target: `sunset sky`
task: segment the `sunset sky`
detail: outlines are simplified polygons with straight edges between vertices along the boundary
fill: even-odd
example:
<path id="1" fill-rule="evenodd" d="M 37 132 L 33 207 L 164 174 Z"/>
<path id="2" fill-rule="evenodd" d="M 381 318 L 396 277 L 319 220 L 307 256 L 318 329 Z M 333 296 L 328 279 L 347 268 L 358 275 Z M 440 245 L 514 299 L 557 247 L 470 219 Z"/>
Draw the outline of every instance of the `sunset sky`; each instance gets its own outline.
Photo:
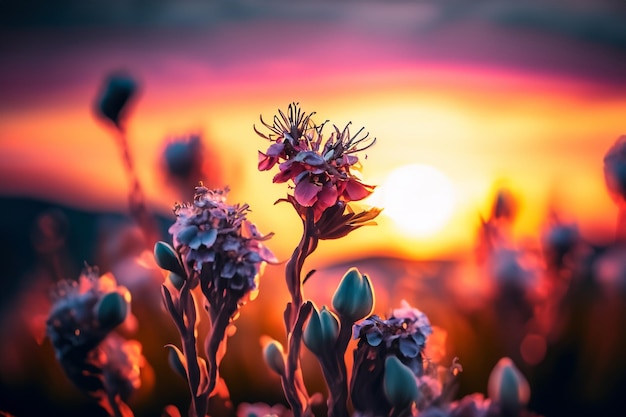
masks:
<path id="1" fill-rule="evenodd" d="M 612 143 L 626 131 L 626 11 L 622 2 L 471 2 L 407 2 L 259 2 L 249 1 L 204 5 L 199 2 L 160 2 L 151 14 L 124 7 L 122 2 L 94 2 L 94 10 L 63 8 L 45 18 L 42 12 L 29 15 L 19 6 L 10 6 L 1 22 L 0 107 L 0 194 L 36 197 L 87 209 L 125 211 L 128 183 L 111 130 L 94 117 L 93 102 L 107 73 L 123 68 L 138 79 L 141 90 L 128 119 L 129 141 L 151 208 L 167 214 L 176 196 L 158 170 L 165 139 L 198 131 L 215 155 L 222 174 L 216 186 L 230 185 L 232 201 L 247 201 L 253 210 L 250 216 L 264 232 L 275 231 L 274 249 L 284 260 L 298 240 L 299 222 L 289 206 L 272 205 L 288 191 L 285 184 L 271 184 L 272 173 L 256 171 L 257 153 L 269 144 L 252 131 L 261 114 L 266 120 L 295 100 L 319 122 L 329 119 L 340 127 L 351 121 L 355 131 L 362 126 L 379 140 L 363 160 L 363 181 L 381 186 L 395 169 L 410 164 L 426 165 L 439 171 L 452 185 L 449 221 L 426 237 L 405 232 L 383 213 L 378 227 L 360 231 L 345 240 L 322 244 L 315 256 L 326 261 L 351 255 L 392 254 L 421 258 L 454 256 L 471 250 L 481 215 L 488 216 L 492 194 L 500 184 L 510 188 L 520 200 L 518 234 L 535 240 L 551 206 L 590 236 L 610 236 L 615 225 L 616 210 L 605 189 L 601 160 Z M 406 200 L 396 199 L 394 204 L 420 204 L 407 183 Z"/>

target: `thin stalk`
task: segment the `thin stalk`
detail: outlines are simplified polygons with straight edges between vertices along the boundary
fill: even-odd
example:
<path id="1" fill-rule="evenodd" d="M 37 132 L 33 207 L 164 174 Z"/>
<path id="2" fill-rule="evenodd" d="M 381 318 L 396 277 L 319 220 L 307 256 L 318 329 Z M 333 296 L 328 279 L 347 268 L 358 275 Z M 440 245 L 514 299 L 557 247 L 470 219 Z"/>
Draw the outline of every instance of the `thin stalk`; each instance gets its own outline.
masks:
<path id="1" fill-rule="evenodd" d="M 126 133 L 122 127 L 118 127 L 116 131 L 117 133 L 116 138 L 122 154 L 122 161 L 128 178 L 130 183 L 130 188 L 128 196 L 130 214 L 142 231 L 146 240 L 147 247 L 152 247 L 159 239 L 159 235 L 153 217 L 148 213 L 145 195 L 137 174 L 133 158 L 130 150 Z"/>
<path id="2" fill-rule="evenodd" d="M 181 290 L 181 309 L 185 318 L 183 331 L 181 334 L 183 353 L 187 363 L 187 369 L 188 383 L 192 400 L 189 413 L 191 417 L 204 417 L 206 413 L 208 402 L 207 396 L 202 393 L 198 393 L 201 379 L 201 373 L 197 358 L 197 343 L 195 335 L 196 309 L 193 295 L 187 285 L 185 284 Z"/>

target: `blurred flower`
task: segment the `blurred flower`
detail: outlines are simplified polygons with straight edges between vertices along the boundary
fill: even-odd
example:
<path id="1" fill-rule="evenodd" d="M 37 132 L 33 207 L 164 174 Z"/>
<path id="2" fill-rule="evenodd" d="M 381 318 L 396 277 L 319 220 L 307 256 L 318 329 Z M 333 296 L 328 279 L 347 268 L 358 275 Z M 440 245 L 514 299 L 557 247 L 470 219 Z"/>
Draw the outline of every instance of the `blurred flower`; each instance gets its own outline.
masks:
<path id="1" fill-rule="evenodd" d="M 426 408 L 442 395 L 442 384 L 440 380 L 432 376 L 428 375 L 424 375 L 416 378 L 417 388 L 419 393 L 417 403 L 417 408 L 421 410 Z"/>
<path id="2" fill-rule="evenodd" d="M 358 158 L 354 153 L 365 150 L 375 143 L 375 139 L 369 139 L 367 132 L 361 137 L 362 128 L 354 136 L 349 133 L 349 124 L 342 130 L 334 126 L 335 130 L 323 144 L 322 130 L 325 124 L 315 125 L 310 118 L 314 113 L 308 114 L 301 111 L 297 104 L 293 103 L 289 105 L 289 116 L 279 110 L 280 117 L 276 116 L 271 126 L 261 118 L 261 122 L 272 132 L 266 135 L 254 129 L 261 136 L 273 142 L 265 153 L 259 151 L 259 161 L 258 168 L 263 171 L 271 169 L 278 163 L 280 172 L 274 176 L 273 182 L 282 183 L 291 180 L 294 185 L 294 198 L 297 205 L 313 208 L 315 221 L 319 220 L 324 210 L 335 205 L 339 201 L 347 202 L 362 200 L 371 194 L 374 187 L 362 183 L 351 171 L 357 168 Z"/>
<path id="3" fill-rule="evenodd" d="M 100 94 L 97 99 L 96 110 L 99 115 L 112 122 L 116 127 L 120 128 L 124 116 L 129 102 L 135 94 L 137 89 L 137 85 L 135 80 L 126 74 L 121 72 L 117 72 L 112 74 L 107 78 Z"/>
<path id="4" fill-rule="evenodd" d="M 99 276 L 97 268 L 87 268 L 77 281 L 60 281 L 53 292 L 53 304 L 46 323 L 48 336 L 52 342 L 57 358 L 66 374 L 77 387 L 98 399 L 101 406 L 111 414 L 129 416 L 133 413 L 124 403 L 131 393 L 139 387 L 141 383 L 139 372 L 144 360 L 141 354 L 141 345 L 135 341 L 127 341 L 111 331 L 128 318 L 130 311 L 130 294 L 126 288 L 117 286 L 112 274 Z"/>
<path id="5" fill-rule="evenodd" d="M 130 310 L 130 294 L 126 288 L 117 286 L 114 278 L 110 275 L 98 276 L 97 268 L 87 268 L 80 277 L 78 281 L 65 280 L 58 283 L 52 294 L 53 304 L 47 320 L 47 335 L 50 339 L 60 361 L 78 351 L 85 354 L 99 344 L 113 328 L 122 323 Z M 118 310 L 114 307 L 102 304 L 103 300 L 111 300 L 114 293 L 122 297 L 123 303 L 116 303 Z M 105 320 L 104 324 L 101 319 Z"/>
<path id="6" fill-rule="evenodd" d="M 294 415 L 291 411 L 281 404 L 271 406 L 267 404 L 258 402 L 258 403 L 249 404 L 251 403 L 242 403 L 238 405 L 236 417 L 291 417 Z"/>
<path id="7" fill-rule="evenodd" d="M 459 400 L 452 403 L 451 406 L 450 417 L 486 417 L 495 414 L 490 411 L 491 404 L 491 400 L 484 397 L 483 394 L 478 393 L 474 393 L 466 396 Z"/>
<path id="8" fill-rule="evenodd" d="M 526 267 L 523 263 L 524 252 L 518 250 L 506 248 L 495 248 L 491 254 L 490 261 L 488 265 L 490 274 L 497 285 L 512 286 L 516 286 L 523 289 L 531 287 L 535 284 L 536 277 L 532 270 Z"/>
<path id="9" fill-rule="evenodd" d="M 505 188 L 500 188 L 497 192 L 493 202 L 491 219 L 498 221 L 502 220 L 506 222 L 513 222 L 517 211 L 517 204 L 513 192 Z"/>
<path id="10" fill-rule="evenodd" d="M 604 173 L 607 186 L 614 200 L 622 204 L 626 198 L 626 135 L 619 137 L 613 145 L 607 152 L 604 157 Z"/>
<path id="11" fill-rule="evenodd" d="M 195 134 L 179 137 L 169 141 L 165 147 L 163 155 L 168 174 L 172 177 L 184 181 L 188 181 L 193 175 L 197 178 L 191 178 L 192 181 L 197 181 L 198 175 L 201 171 L 203 148 L 200 135 Z"/>
<path id="12" fill-rule="evenodd" d="M 174 247 L 180 254 L 185 264 L 200 274 L 200 280 L 217 289 L 225 288 L 246 293 L 257 289 L 257 280 L 263 262 L 276 262 L 274 254 L 260 242 L 270 238 L 271 234 L 265 236 L 261 235 L 253 224 L 246 219 L 246 214 L 249 210 L 248 204 L 231 206 L 226 203 L 227 190 L 211 190 L 201 185 L 197 187 L 193 203 L 175 206 L 174 211 L 177 217 L 176 222 L 168 229 L 173 237 Z"/>
<path id="13" fill-rule="evenodd" d="M 126 340 L 114 333 L 104 340 L 101 346 L 101 356 L 99 359 L 102 361 L 104 373 L 109 383 L 114 385 L 124 400 L 128 399 L 133 392 L 141 387 L 141 369 L 145 364 L 145 359 L 142 354 L 142 344 L 135 340 Z"/>
<path id="14" fill-rule="evenodd" d="M 580 241 L 580 234 L 576 225 L 555 222 L 543 233 L 543 249 L 549 267 L 558 270 L 566 266 L 567 257 L 575 248 Z"/>

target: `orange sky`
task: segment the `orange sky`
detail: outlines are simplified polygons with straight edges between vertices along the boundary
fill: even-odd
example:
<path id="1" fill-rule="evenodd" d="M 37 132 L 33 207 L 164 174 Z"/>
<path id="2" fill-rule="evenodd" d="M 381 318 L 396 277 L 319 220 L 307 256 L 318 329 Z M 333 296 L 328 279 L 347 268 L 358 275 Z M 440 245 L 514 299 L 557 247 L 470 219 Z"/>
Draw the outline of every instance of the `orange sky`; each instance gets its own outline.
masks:
<path id="1" fill-rule="evenodd" d="M 82 43 L 62 49 L 51 70 L 76 72 L 75 80 L 59 74 L 45 75 L 62 81 L 39 94 L 13 95 L 15 106 L 5 100 L 0 110 L 0 190 L 3 194 L 40 196 L 86 208 L 125 210 L 127 183 L 116 146 L 107 128 L 95 120 L 90 107 L 106 68 L 134 68 L 143 89 L 129 120 L 129 135 L 140 176 L 153 207 L 167 211 L 176 197 L 156 170 L 165 137 L 199 131 L 218 155 L 233 201 L 248 201 L 254 210 L 250 217 L 265 231 L 275 231 L 274 248 L 281 258 L 286 258 L 297 241 L 300 223 L 287 205 L 272 205 L 288 191 L 284 184 L 271 184 L 272 174 L 256 172 L 257 151 L 268 144 L 251 130 L 261 113 L 269 120 L 278 107 L 285 108 L 290 101 L 299 101 L 304 110 L 318 112 L 317 122 L 328 119 L 340 126 L 352 120 L 354 129 L 364 126 L 378 141 L 364 162 L 363 178 L 366 183 L 380 184 L 393 169 L 404 164 L 419 163 L 434 166 L 450 178 L 456 190 L 456 203 L 450 223 L 436 235 L 426 238 L 406 237 L 383 215 L 378 227 L 364 229 L 341 241 L 323 243 L 314 257 L 326 261 L 351 254 L 394 253 L 418 257 L 444 256 L 471 249 L 479 214 L 487 215 L 495 183 L 508 184 L 521 200 L 518 234 L 536 237 L 550 204 L 555 204 L 568 218 L 578 221 L 584 234 L 610 233 L 617 214 L 606 192 L 602 175 L 602 158 L 607 149 L 624 131 L 625 95 L 583 77 L 480 62 L 451 62 L 431 56 L 424 59 L 405 55 L 406 44 L 391 42 L 397 35 L 363 40 L 353 33 L 340 37 L 334 31 L 324 39 L 306 38 L 308 53 L 283 52 L 272 57 L 280 37 L 272 31 L 267 36 L 267 56 L 244 41 L 234 40 L 240 51 L 217 46 L 238 28 L 229 28 L 207 36 L 207 54 L 213 51 L 219 59 L 213 61 L 197 54 L 202 41 L 180 50 L 174 40 L 164 41 L 162 55 L 156 41 L 144 50 L 140 41 L 119 52 L 105 41 L 81 63 L 79 58 L 92 49 Z M 243 59 L 245 47 L 251 48 L 251 61 Z M 13 75 L 15 81 L 24 82 L 25 76 Z"/>

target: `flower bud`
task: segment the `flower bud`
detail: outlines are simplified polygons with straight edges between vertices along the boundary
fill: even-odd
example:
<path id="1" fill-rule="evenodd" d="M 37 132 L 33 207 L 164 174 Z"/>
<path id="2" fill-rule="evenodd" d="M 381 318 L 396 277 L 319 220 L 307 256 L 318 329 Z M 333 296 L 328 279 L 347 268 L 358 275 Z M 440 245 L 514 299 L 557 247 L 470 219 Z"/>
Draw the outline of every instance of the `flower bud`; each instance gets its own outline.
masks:
<path id="1" fill-rule="evenodd" d="M 277 340 L 272 340 L 266 344 L 263 350 L 263 356 L 266 363 L 269 367 L 271 369 L 279 375 L 284 375 L 285 373 L 284 352 L 283 347 Z"/>
<path id="2" fill-rule="evenodd" d="M 154 247 L 154 256 L 157 264 L 163 269 L 173 272 L 182 278 L 186 275 L 184 271 L 183 267 L 180 262 L 176 250 L 168 244 L 162 241 L 157 241 Z"/>
<path id="3" fill-rule="evenodd" d="M 172 370 L 179 375 L 185 379 L 187 379 L 186 362 L 184 356 L 180 350 L 174 345 L 169 344 L 165 346 L 168 350 L 168 362 Z"/>
<path id="4" fill-rule="evenodd" d="M 129 302 L 125 299 L 123 295 L 117 292 L 112 292 L 103 296 L 97 305 L 96 312 L 98 322 L 103 329 L 113 329 L 122 323 L 126 318 L 129 311 Z"/>
<path id="5" fill-rule="evenodd" d="M 623 204 L 626 199 L 626 160 L 625 156 L 626 144 L 626 135 L 622 135 L 607 152 L 604 158 L 604 172 L 606 184 L 610 193 L 614 200 L 620 204 Z"/>
<path id="6" fill-rule="evenodd" d="M 385 360 L 385 366 L 383 384 L 384 392 L 387 399 L 394 408 L 405 408 L 410 406 L 412 402 L 417 400 L 419 393 L 415 376 L 412 371 L 399 360 L 396 356 L 390 355 Z"/>
<path id="7" fill-rule="evenodd" d="M 314 306 L 309 320 L 304 330 L 303 337 L 303 342 L 311 352 L 319 356 L 325 351 L 332 350 L 339 333 L 339 324 L 337 318 L 324 306 L 320 312 Z"/>
<path id="8" fill-rule="evenodd" d="M 116 74 L 109 77 L 98 100 L 96 108 L 100 115 L 109 120 L 119 127 L 121 118 L 128 103 L 134 94 L 137 88 L 136 82 L 128 76 L 120 74 Z"/>
<path id="9" fill-rule="evenodd" d="M 360 273 L 357 268 L 350 268 L 343 277 L 332 299 L 332 305 L 335 311 L 343 318 L 355 322 L 370 315 L 374 306 L 374 295 L 372 286 L 369 277 Z"/>
<path id="10" fill-rule="evenodd" d="M 500 405 L 503 409 L 514 413 L 522 408 L 528 403 L 530 395 L 530 390 L 528 382 L 518 369 L 510 358 L 506 357 L 499 360 L 491 372 L 488 383 L 488 390 L 489 398 Z"/>
<path id="11" fill-rule="evenodd" d="M 185 281 L 185 279 L 179 275 L 173 272 L 169 272 L 168 275 L 168 279 L 173 286 L 179 291 L 182 287 Z"/>

